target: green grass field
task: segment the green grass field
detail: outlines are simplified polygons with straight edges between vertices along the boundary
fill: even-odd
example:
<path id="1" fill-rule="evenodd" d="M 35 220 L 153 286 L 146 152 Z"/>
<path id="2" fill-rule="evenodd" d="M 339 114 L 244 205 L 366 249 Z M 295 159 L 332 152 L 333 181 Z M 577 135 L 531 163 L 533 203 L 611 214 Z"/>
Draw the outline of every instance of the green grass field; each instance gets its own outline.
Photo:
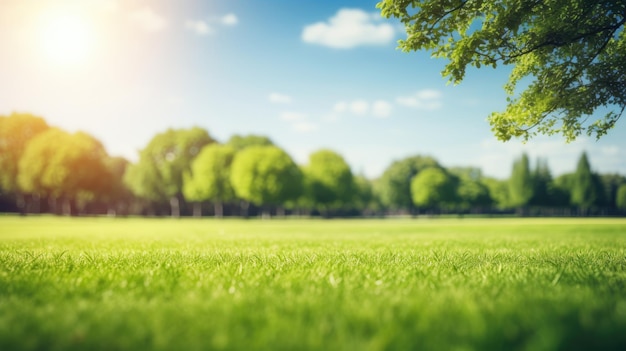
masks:
<path id="1" fill-rule="evenodd" d="M 0 350 L 452 350 L 626 350 L 626 219 L 501 219 L 391 220 L 205 220 L 0 217 Z"/>

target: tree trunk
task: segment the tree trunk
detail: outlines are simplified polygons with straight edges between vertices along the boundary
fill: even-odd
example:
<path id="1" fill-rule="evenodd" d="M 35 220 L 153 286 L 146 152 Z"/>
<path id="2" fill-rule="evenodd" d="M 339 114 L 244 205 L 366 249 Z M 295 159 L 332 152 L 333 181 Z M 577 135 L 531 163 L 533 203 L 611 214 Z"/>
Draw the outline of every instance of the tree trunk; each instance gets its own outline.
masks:
<path id="1" fill-rule="evenodd" d="M 120 214 L 122 213 L 122 206 L 120 202 L 116 202 L 112 203 L 109 202 L 107 206 L 107 216 L 112 217 L 116 217 Z"/>
<path id="2" fill-rule="evenodd" d="M 116 206 L 109 206 L 107 210 L 107 216 L 110 217 L 116 217 L 117 215 Z"/>
<path id="3" fill-rule="evenodd" d="M 200 202 L 194 202 L 193 207 L 193 216 L 197 218 L 203 217 L 202 216 L 202 203 Z"/>
<path id="4" fill-rule="evenodd" d="M 171 216 L 171 217 L 175 218 L 179 218 L 180 216 L 180 201 L 178 197 L 179 196 L 174 196 L 170 198 Z"/>
<path id="5" fill-rule="evenodd" d="M 266 205 L 262 207 L 262 219 L 271 219 L 271 213 L 270 206 L 268 205 Z"/>
<path id="6" fill-rule="evenodd" d="M 284 207 L 280 206 L 277 208 L 276 215 L 278 217 L 285 217 L 285 211 Z"/>
<path id="7" fill-rule="evenodd" d="M 122 202 L 118 202 L 115 207 L 116 218 L 118 216 L 127 216 L 129 213 L 131 206 L 128 202 L 124 201 Z"/>
<path id="8" fill-rule="evenodd" d="M 153 205 L 154 204 L 149 204 L 145 207 L 145 211 L 148 217 L 155 217 L 156 215 L 156 211 Z"/>
<path id="9" fill-rule="evenodd" d="M 36 193 L 32 195 L 33 208 L 33 212 L 37 214 L 40 214 L 41 212 L 41 198 L 40 194 Z"/>
<path id="10" fill-rule="evenodd" d="M 248 218 L 248 216 L 249 202 L 242 200 L 241 203 L 241 213 L 242 217 L 247 218 Z"/>
<path id="11" fill-rule="evenodd" d="M 66 197 L 64 199 L 63 197 L 62 210 L 63 215 L 67 216 L 71 216 L 72 212 L 72 207 L 70 198 Z"/>
<path id="12" fill-rule="evenodd" d="M 223 203 L 220 201 L 216 201 L 214 204 L 214 214 L 215 218 L 222 218 L 223 216 Z"/>
<path id="13" fill-rule="evenodd" d="M 27 213 L 26 208 L 25 196 L 21 193 L 19 191 L 16 195 L 16 206 L 20 214 L 20 215 L 24 215 Z"/>
<path id="14" fill-rule="evenodd" d="M 325 205 L 322 205 L 320 210 L 322 217 L 323 218 L 327 219 L 330 218 L 330 210 L 329 206 Z"/>
<path id="15" fill-rule="evenodd" d="M 58 215 L 58 206 L 57 197 L 55 196 L 50 196 L 48 200 L 50 209 L 50 213 L 55 214 L 53 215 Z"/>

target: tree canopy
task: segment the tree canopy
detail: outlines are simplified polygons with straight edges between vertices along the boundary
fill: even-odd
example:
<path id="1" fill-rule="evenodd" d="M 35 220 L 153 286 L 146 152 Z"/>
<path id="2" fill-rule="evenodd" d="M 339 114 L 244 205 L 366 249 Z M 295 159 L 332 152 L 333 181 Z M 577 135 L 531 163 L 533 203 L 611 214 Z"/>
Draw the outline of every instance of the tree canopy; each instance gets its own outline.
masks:
<path id="1" fill-rule="evenodd" d="M 440 207 L 448 205 L 454 201 L 456 189 L 456 184 L 453 178 L 446 172 L 439 168 L 429 168 L 420 172 L 411 182 L 411 194 L 414 204 L 420 207 Z"/>
<path id="2" fill-rule="evenodd" d="M 510 206 L 523 207 L 528 205 L 534 194 L 534 185 L 533 178 L 531 173 L 529 159 L 527 155 L 523 154 L 520 158 L 514 161 L 512 172 L 509 182 Z"/>
<path id="3" fill-rule="evenodd" d="M 245 136 L 239 135 L 234 135 L 230 138 L 226 144 L 232 147 L 236 150 L 239 151 L 251 146 L 269 146 L 274 145 L 272 141 L 266 136 L 250 134 Z"/>
<path id="4" fill-rule="evenodd" d="M 206 130 L 198 127 L 187 129 L 170 129 L 154 136 L 148 144 L 140 153 L 140 157 L 138 162 L 129 167 L 128 173 L 125 177 L 126 182 L 135 195 L 154 201 L 169 199 L 172 209 L 172 216 L 178 217 L 180 213 L 179 203 L 183 188 L 183 173 L 188 172 L 192 161 L 204 146 L 214 141 Z"/>
<path id="5" fill-rule="evenodd" d="M 599 191 L 597 181 L 592 173 L 590 164 L 586 153 L 583 153 L 580 158 L 577 165 L 576 171 L 573 175 L 571 193 L 571 203 L 585 209 L 589 208 L 596 204 L 599 195 Z"/>
<path id="6" fill-rule="evenodd" d="M 250 207 L 253 214 L 264 213 L 308 215 L 358 215 L 415 213 L 414 209 L 443 207 L 447 210 L 459 213 L 508 213 L 516 207 L 520 215 L 616 215 L 624 213 L 626 176 L 619 174 L 601 174 L 593 172 L 586 153 L 582 153 L 575 172 L 558 175 L 553 178 L 546 159 L 536 158 L 536 166 L 531 169 L 529 157 L 524 154 L 514 162 L 513 172 L 507 180 L 484 177 L 480 169 L 475 167 L 444 167 L 431 157 L 413 156 L 391 163 L 379 179 L 353 175 L 346 160 L 334 151 L 325 149 L 312 153 L 308 164 L 297 166 L 285 150 L 271 144 L 267 137 L 253 135 L 231 138 L 237 146 L 216 144 L 205 129 L 199 128 L 168 130 L 155 136 L 141 152 L 139 160 L 134 164 L 121 157 L 110 157 L 97 139 L 83 132 L 71 133 L 47 125 L 43 119 L 27 114 L 13 114 L 0 117 L 0 171 L 4 183 L 0 196 L 0 210 L 25 214 L 46 212 L 57 213 L 73 213 L 108 214 L 165 214 L 168 202 L 173 216 L 190 214 L 189 207 L 182 200 L 193 202 L 193 216 L 201 216 L 206 200 L 213 203 L 216 215 L 247 215 Z M 233 199 L 242 207 L 238 213 Z M 11 165 L 18 159 L 17 169 Z"/>
<path id="7" fill-rule="evenodd" d="M 621 185 L 620 185 L 617 191 L 616 200 L 616 205 L 619 209 L 626 210 L 626 183 Z"/>
<path id="8" fill-rule="evenodd" d="M 167 200 L 168 196 L 162 186 L 161 188 L 162 178 L 158 170 L 156 164 L 140 157 L 139 161 L 127 167 L 126 171 L 123 178 L 124 183 L 134 195 L 138 198 L 156 202 Z"/>
<path id="9" fill-rule="evenodd" d="M 204 147 L 192 163 L 190 173 L 186 174 L 183 190 L 184 195 L 187 200 L 200 202 L 209 200 L 214 202 L 215 208 L 215 217 L 222 217 L 222 204 L 227 201 L 234 199 L 235 195 L 230 181 L 231 165 L 235 155 L 236 151 L 233 147 L 227 145 L 211 144 Z"/>
<path id="10" fill-rule="evenodd" d="M 487 207 L 493 203 L 488 187 L 482 182 L 482 173 L 479 168 L 467 167 L 465 168 L 456 168 L 450 169 L 450 173 L 451 173 L 458 178 L 458 186 L 456 190 L 457 194 L 457 203 L 460 208 L 467 209 L 475 207 Z"/>
<path id="11" fill-rule="evenodd" d="M 408 209 L 412 208 L 413 203 L 411 195 L 411 181 L 421 170 L 432 167 L 440 167 L 435 159 L 427 156 L 413 156 L 398 161 L 394 161 L 384 172 L 380 179 L 377 187 L 381 200 L 385 205 L 395 209 Z"/>
<path id="12" fill-rule="evenodd" d="M 87 134 L 82 132 L 71 134 L 56 128 L 52 128 L 34 137 L 28 145 L 19 163 L 19 170 L 18 183 L 23 191 L 29 193 L 45 194 L 66 200 L 75 199 L 80 196 L 85 197 L 91 197 L 102 194 L 109 189 L 108 184 L 110 177 L 109 169 L 105 162 L 107 157 L 105 149 L 99 141 Z M 68 207 L 63 211 L 68 212 Z"/>
<path id="13" fill-rule="evenodd" d="M 314 205 L 323 209 L 334 208 L 347 204 L 350 202 L 355 191 L 355 185 L 351 169 L 342 156 L 331 150 L 323 149 L 311 154 L 309 158 L 309 163 L 305 170 L 305 175 L 307 180 L 311 198 Z"/>
<path id="14" fill-rule="evenodd" d="M 122 157 L 107 157 L 104 161 L 110 175 L 105 192 L 101 198 L 109 205 L 109 211 L 113 213 L 117 213 L 118 209 L 126 206 L 123 205 L 131 200 L 132 196 L 131 191 L 124 185 L 124 175 L 131 163 L 126 159 Z"/>
<path id="15" fill-rule="evenodd" d="M 482 183 L 487 187 L 490 197 L 497 208 L 501 209 L 510 207 L 510 202 L 509 180 L 502 180 L 489 177 L 482 178 Z"/>
<path id="16" fill-rule="evenodd" d="M 552 182 L 552 175 L 546 159 L 542 158 L 537 158 L 536 165 L 532 173 L 532 180 L 534 184 L 533 195 L 529 203 L 530 205 L 539 206 L 553 205 L 551 200 L 552 196 L 551 192 L 554 190 L 549 186 Z"/>
<path id="17" fill-rule="evenodd" d="M 281 149 L 275 146 L 250 146 L 237 153 L 233 161 L 231 171 L 231 182 L 237 196 L 258 205 L 280 205 L 289 200 L 295 200 L 302 192 L 302 175 L 300 170 L 289 155 Z"/>
<path id="18" fill-rule="evenodd" d="M 49 128 L 44 119 L 30 114 L 13 113 L 8 116 L 0 116 L 0 191 L 9 192 L 17 192 L 19 189 L 17 185 L 17 181 L 19 162 L 30 140 L 35 136 Z"/>
<path id="19" fill-rule="evenodd" d="M 362 175 L 354 175 L 355 195 L 353 201 L 354 205 L 359 209 L 364 210 L 369 210 L 376 209 L 378 206 L 377 199 L 374 193 L 373 187 L 373 183 L 369 179 Z"/>
<path id="20" fill-rule="evenodd" d="M 490 114 L 489 121 L 496 136 L 503 141 L 517 136 L 525 140 L 537 134 L 561 134 L 569 141 L 584 133 L 600 137 L 613 127 L 626 108 L 626 35 L 624 28 L 626 21 L 626 2 L 611 0 L 561 0 L 539 1 L 517 0 L 383 0 L 376 5 L 384 17 L 397 17 L 406 26 L 407 38 L 399 42 L 399 47 L 405 51 L 429 50 L 434 57 L 447 59 L 448 63 L 442 73 L 456 84 L 464 79 L 467 67 L 511 65 L 512 71 L 505 89 L 509 96 L 506 110 Z"/>

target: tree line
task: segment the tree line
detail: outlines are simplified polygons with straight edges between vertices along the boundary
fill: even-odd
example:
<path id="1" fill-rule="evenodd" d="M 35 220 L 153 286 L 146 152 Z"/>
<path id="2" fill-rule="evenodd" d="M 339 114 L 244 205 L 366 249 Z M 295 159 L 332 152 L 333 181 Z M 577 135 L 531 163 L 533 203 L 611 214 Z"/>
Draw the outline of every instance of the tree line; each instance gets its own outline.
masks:
<path id="1" fill-rule="evenodd" d="M 586 153 L 580 156 L 575 172 L 553 177 L 545 159 L 537 159 L 534 166 L 525 154 L 513 162 L 511 178 L 502 180 L 484 176 L 478 167 L 445 167 L 432 157 L 419 155 L 392 162 L 379 178 L 371 179 L 354 174 L 342 156 L 332 150 L 322 149 L 310 154 L 307 164 L 298 165 L 285 150 L 274 144 L 268 137 L 256 135 L 235 135 L 225 142 L 218 142 L 204 128 L 169 129 L 154 136 L 140 152 L 137 162 L 132 163 L 122 157 L 110 157 L 100 141 L 85 132 L 71 133 L 48 125 L 43 118 L 25 113 L 14 113 L 0 117 L 0 207 L 4 212 L 75 214 L 165 215 L 177 217 L 182 215 L 241 216 L 301 215 L 344 216 L 403 214 L 476 213 L 517 213 L 523 215 L 566 215 L 623 214 L 626 209 L 626 177 L 618 174 L 600 174 L 593 172 Z"/>

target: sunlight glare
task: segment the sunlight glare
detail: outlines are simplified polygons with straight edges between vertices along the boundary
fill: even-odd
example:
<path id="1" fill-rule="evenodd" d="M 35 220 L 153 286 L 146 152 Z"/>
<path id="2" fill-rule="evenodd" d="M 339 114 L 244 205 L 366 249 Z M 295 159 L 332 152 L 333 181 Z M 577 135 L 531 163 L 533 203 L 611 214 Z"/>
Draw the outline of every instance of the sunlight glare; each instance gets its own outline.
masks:
<path id="1" fill-rule="evenodd" d="M 91 29 L 87 22 L 77 14 L 69 13 L 56 13 L 44 18 L 41 29 L 41 39 L 44 55 L 51 61 L 57 64 L 66 65 L 75 65 L 84 62 L 89 54 L 92 44 L 92 36 Z"/>

